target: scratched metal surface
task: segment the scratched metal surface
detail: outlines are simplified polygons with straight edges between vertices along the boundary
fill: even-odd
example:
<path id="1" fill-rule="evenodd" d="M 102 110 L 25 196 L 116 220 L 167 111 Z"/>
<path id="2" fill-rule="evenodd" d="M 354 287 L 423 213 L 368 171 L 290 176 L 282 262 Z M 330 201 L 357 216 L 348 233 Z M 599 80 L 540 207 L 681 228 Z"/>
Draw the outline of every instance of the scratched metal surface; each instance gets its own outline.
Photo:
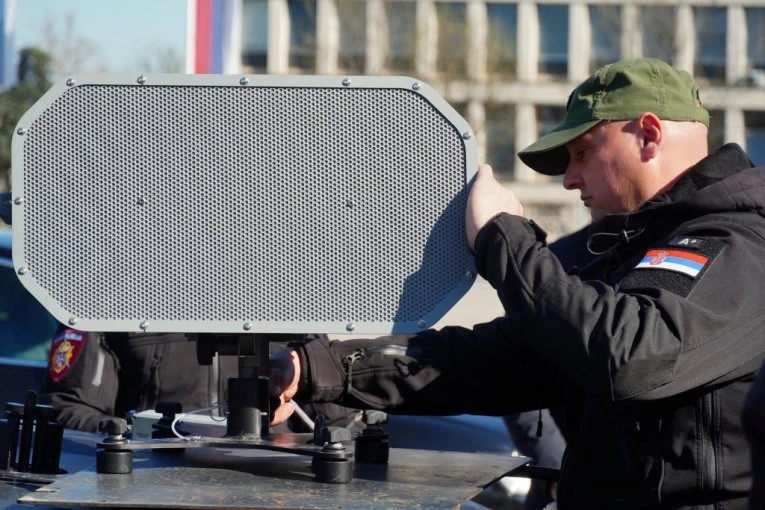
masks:
<path id="1" fill-rule="evenodd" d="M 73 508 L 109 508 L 210 509 L 214 508 L 283 509 L 335 508 L 352 509 L 407 509 L 456 508 L 477 494 L 485 486 L 506 473 L 526 463 L 530 459 L 500 455 L 402 449 L 391 449 L 389 465 L 355 464 L 353 480 L 347 484 L 327 484 L 314 481 L 309 457 L 262 450 L 216 449 L 201 448 L 177 452 L 136 452 L 133 474 L 109 475 L 97 474 L 94 469 L 86 469 L 60 479 L 20 498 L 18 503 Z"/>

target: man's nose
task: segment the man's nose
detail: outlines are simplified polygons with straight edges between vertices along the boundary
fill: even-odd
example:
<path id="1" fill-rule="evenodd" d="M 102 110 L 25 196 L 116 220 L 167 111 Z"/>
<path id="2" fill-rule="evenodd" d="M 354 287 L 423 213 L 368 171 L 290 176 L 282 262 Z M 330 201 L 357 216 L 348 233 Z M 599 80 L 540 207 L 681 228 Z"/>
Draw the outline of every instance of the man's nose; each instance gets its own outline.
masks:
<path id="1" fill-rule="evenodd" d="M 563 177 L 563 187 L 568 190 L 577 189 L 581 187 L 581 180 L 578 172 L 575 171 L 572 164 L 569 164 L 567 167 Z"/>

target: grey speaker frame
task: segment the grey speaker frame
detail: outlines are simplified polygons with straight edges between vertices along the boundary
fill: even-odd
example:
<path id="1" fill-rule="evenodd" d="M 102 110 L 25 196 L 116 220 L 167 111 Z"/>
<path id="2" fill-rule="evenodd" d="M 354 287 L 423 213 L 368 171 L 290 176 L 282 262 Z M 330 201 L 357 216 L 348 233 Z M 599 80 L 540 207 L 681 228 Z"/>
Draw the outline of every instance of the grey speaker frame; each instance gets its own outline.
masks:
<path id="1" fill-rule="evenodd" d="M 469 125 L 432 87 L 414 78 L 403 76 L 324 76 L 231 75 L 136 74 L 86 74 L 70 77 L 55 83 L 49 91 L 23 115 L 16 127 L 12 142 L 13 261 L 16 273 L 27 290 L 60 322 L 84 331 L 121 331 L 215 333 L 301 333 L 322 332 L 332 334 L 368 334 L 411 333 L 429 328 L 460 300 L 475 282 L 476 274 L 473 258 L 468 256 L 463 278 L 430 312 L 415 320 L 400 322 L 359 321 L 350 316 L 346 320 L 330 321 L 313 320 L 284 322 L 252 321 L 245 317 L 229 321 L 189 320 L 149 320 L 139 317 L 128 319 L 89 319 L 76 316 L 64 308 L 38 282 L 29 266 L 25 243 L 25 222 L 23 210 L 30 197 L 26 195 L 24 163 L 24 140 L 40 116 L 60 98 L 74 88 L 84 86 L 124 86 L 145 87 L 158 86 L 181 87 L 261 87 L 341 89 L 402 89 L 418 94 L 434 107 L 454 128 L 463 145 L 465 158 L 464 181 L 466 185 L 472 181 L 478 165 L 476 140 Z"/>

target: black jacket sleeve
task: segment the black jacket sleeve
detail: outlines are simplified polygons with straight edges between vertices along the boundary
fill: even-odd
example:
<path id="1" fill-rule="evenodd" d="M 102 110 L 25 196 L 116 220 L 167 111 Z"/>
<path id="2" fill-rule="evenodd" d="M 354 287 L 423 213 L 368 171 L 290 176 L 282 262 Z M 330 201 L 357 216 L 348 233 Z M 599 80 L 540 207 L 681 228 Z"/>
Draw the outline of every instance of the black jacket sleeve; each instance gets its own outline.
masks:
<path id="1" fill-rule="evenodd" d="M 560 380 L 551 375 L 550 366 L 528 346 L 522 333 L 509 318 L 501 318 L 489 323 L 477 325 L 471 330 L 460 327 L 447 327 L 438 331 L 430 330 L 417 334 L 382 337 L 372 340 L 353 340 L 329 342 L 320 340 L 294 346 L 301 357 L 301 391 L 295 398 L 320 402 L 336 402 L 350 407 L 380 409 L 391 413 L 443 415 L 465 413 L 499 415 L 558 403 L 561 396 Z"/>
<path id="2" fill-rule="evenodd" d="M 570 275 L 540 239 L 537 229 L 525 218 L 502 214 L 481 230 L 476 243 L 476 260 L 479 271 L 496 289 L 505 309 L 512 312 L 514 321 L 536 351 L 570 381 L 582 387 L 591 395 L 609 400 L 654 399 L 675 395 L 693 388 L 720 383 L 754 371 L 763 358 L 765 346 L 759 339 L 765 325 L 761 286 L 765 276 L 765 240 L 749 226 L 717 216 L 683 225 L 672 234 L 705 240 L 722 246 L 687 293 L 677 293 L 645 281 L 644 272 L 632 269 L 639 259 L 630 262 L 622 282 L 633 282 L 629 285 L 610 285 L 597 279 L 586 280 Z"/>
<path id="3" fill-rule="evenodd" d="M 45 385 L 45 392 L 54 409 L 54 416 L 64 427 L 93 432 L 98 432 L 99 421 L 114 415 L 115 400 L 118 388 L 118 369 L 116 357 L 106 345 L 102 333 L 83 333 L 84 344 L 76 357 L 69 361 L 69 366 L 56 365 L 56 344 L 54 338 Z"/>

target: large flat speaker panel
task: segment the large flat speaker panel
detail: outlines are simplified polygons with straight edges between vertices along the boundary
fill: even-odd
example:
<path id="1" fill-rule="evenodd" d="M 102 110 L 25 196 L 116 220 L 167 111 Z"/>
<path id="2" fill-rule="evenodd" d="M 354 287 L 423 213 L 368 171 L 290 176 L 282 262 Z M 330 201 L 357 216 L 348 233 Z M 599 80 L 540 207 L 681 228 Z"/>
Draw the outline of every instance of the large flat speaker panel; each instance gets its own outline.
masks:
<path id="1" fill-rule="evenodd" d="M 407 77 L 123 75 L 84 75 L 57 84 L 21 118 L 13 140 L 13 258 L 21 282 L 60 321 L 84 330 L 116 331 L 389 333 L 419 331 L 437 322 L 468 290 L 475 279 L 474 263 L 465 243 L 464 220 L 467 186 L 477 167 L 476 143 L 466 122 L 429 86 Z"/>

